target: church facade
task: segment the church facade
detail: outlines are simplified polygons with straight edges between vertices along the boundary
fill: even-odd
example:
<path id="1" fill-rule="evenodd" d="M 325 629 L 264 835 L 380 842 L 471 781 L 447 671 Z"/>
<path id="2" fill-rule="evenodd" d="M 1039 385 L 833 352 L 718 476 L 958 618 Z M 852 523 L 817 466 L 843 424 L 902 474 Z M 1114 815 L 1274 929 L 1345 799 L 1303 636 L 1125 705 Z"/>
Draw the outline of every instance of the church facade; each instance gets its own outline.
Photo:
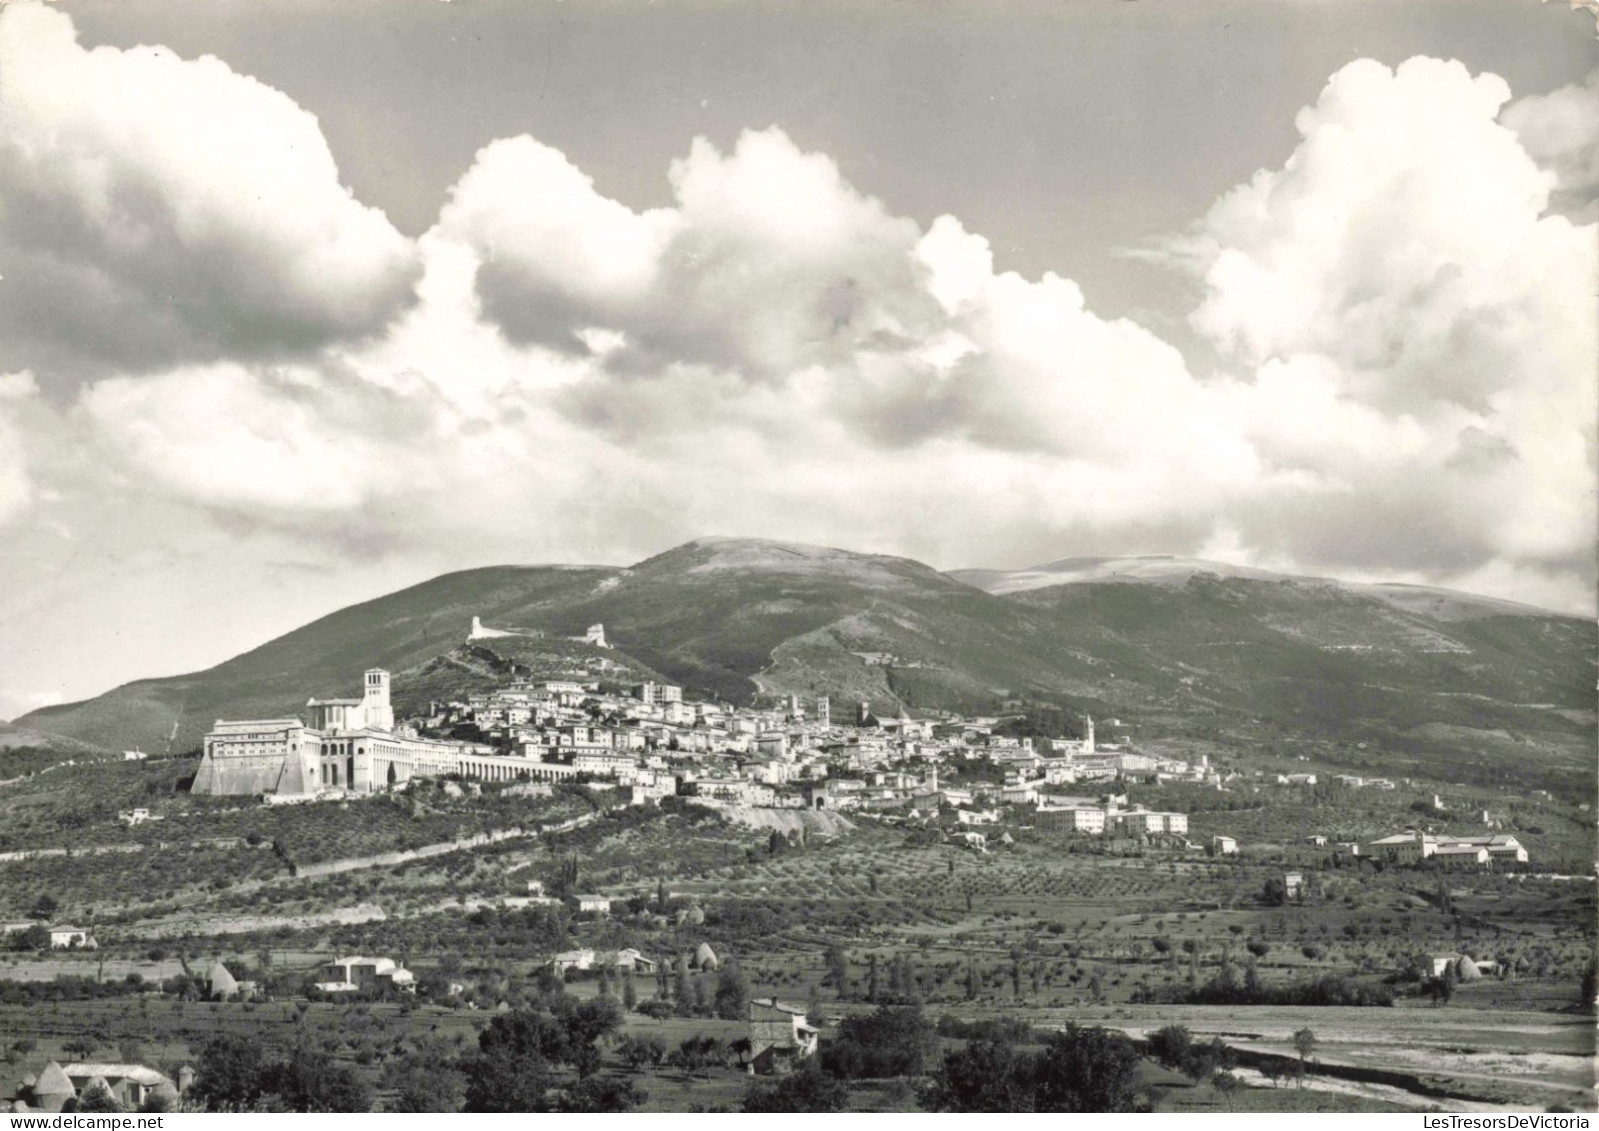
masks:
<path id="1" fill-rule="evenodd" d="M 467 745 L 424 738 L 395 728 L 388 671 L 373 668 L 364 673 L 362 697 L 308 700 L 308 722 L 297 718 L 218 721 L 204 739 L 202 759 L 190 792 L 209 795 L 275 795 L 281 797 L 306 797 L 325 790 L 368 793 L 389 789 L 419 777 L 432 777 L 463 770 L 463 764 L 485 761 Z"/>

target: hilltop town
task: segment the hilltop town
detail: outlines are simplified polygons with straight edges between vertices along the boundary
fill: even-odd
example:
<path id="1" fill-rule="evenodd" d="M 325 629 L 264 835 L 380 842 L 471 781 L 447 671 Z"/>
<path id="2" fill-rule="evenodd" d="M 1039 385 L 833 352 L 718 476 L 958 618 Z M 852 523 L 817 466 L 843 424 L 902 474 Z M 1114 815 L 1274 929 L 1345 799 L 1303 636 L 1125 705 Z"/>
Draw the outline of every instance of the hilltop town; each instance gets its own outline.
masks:
<path id="1" fill-rule="evenodd" d="M 185 680 L 134 685 L 37 720 L 93 737 L 0 751 L 0 1022 L 21 1034 L 11 1048 L 8 1100 L 26 1109 L 913 1110 L 960 1103 L 962 1050 L 990 1042 L 1027 1080 L 1097 1048 L 1120 1098 L 1070 1102 L 1207 1110 L 1411 1110 L 1516 1103 L 1584 1104 L 1591 1033 L 1569 1022 L 1593 996 L 1592 796 L 1580 786 L 1575 625 L 1523 614 L 1426 621 L 1377 601 L 1298 582 L 1201 574 L 1161 590 L 1155 582 L 1047 592 L 1055 613 L 904 561 L 747 540 L 696 543 L 633 568 L 473 570 L 354 607 Z M 505 1091 L 492 1051 L 531 1025 L 558 1043 L 530 1092 Z M 1465 729 L 1491 701 L 1518 729 Z M 1530 671 L 1517 658 L 1554 640 L 1545 669 Z M 235 1087 L 229 1065 L 259 1060 L 261 1071 Z M 1390 642 L 1371 653 L 1350 651 L 1351 636 Z M 1541 1059 L 1500 1055 L 1536 1040 Z M 1396 1033 L 1420 1051 L 1393 1058 Z"/>
<path id="2" fill-rule="evenodd" d="M 1190 784 L 1220 791 L 1258 790 L 1262 772 L 1222 771 L 1204 754 L 1193 762 L 1141 753 L 1121 719 L 1110 719 L 1107 740 L 1099 741 L 1092 715 L 1080 719 L 1081 737 L 1015 733 L 1017 719 L 939 711 L 922 718 L 877 716 L 868 702 L 855 703 L 846 719 L 834 721 L 831 698 L 790 695 L 768 708 L 686 698 L 684 687 L 652 681 L 626 686 L 597 681 L 514 679 L 495 689 L 429 705 L 425 713 L 396 722 L 388 671 L 365 671 L 362 697 L 306 700 L 307 718 L 219 720 L 205 737 L 192 793 L 217 796 L 258 796 L 267 804 L 315 803 L 404 788 L 417 780 L 447 777 L 490 783 L 579 783 L 611 790 L 626 804 L 652 804 L 678 795 L 709 806 L 870 814 L 888 822 L 952 825 L 951 839 L 982 852 L 988 845 L 982 829 L 1017 807 L 1055 819 L 1079 834 L 1164 838 L 1171 847 L 1225 855 L 1237 851 L 1237 838 L 1218 834 L 1203 846 L 1188 841 L 1189 815 L 1128 803 L 1119 783 Z M 1492 861 L 1528 862 L 1528 852 L 1512 833 L 1437 837 L 1417 827 L 1379 837 L 1336 842 L 1333 850 L 1390 864 L 1488 865 Z M 1394 791 L 1391 779 L 1337 773 L 1332 780 L 1344 788 Z M 474 615 L 468 641 L 515 637 L 514 631 L 488 628 Z M 1276 785 L 1314 787 L 1315 773 L 1274 774 Z M 581 639 L 606 649 L 604 626 L 596 624 Z M 1313 832 L 1306 842 L 1325 847 L 1328 836 Z M 860 657 L 868 665 L 883 661 L 873 652 Z"/>

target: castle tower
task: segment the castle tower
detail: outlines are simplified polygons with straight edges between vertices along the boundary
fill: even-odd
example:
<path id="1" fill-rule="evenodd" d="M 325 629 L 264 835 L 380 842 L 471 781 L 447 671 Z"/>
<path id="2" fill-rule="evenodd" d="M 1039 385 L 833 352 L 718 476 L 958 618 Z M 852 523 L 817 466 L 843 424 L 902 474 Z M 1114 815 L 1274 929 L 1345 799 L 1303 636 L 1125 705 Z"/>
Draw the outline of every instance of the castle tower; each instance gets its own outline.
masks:
<path id="1" fill-rule="evenodd" d="M 365 727 L 389 732 L 394 729 L 394 718 L 390 697 L 390 673 L 381 669 L 371 669 L 365 672 L 363 706 Z"/>
<path id="2" fill-rule="evenodd" d="M 830 726 L 830 697 L 824 696 L 820 698 L 817 707 L 817 717 L 820 724 L 824 726 Z"/>
<path id="3" fill-rule="evenodd" d="M 858 726 L 865 726 L 871 713 L 870 703 L 867 701 L 860 701 L 858 705 L 856 720 Z"/>

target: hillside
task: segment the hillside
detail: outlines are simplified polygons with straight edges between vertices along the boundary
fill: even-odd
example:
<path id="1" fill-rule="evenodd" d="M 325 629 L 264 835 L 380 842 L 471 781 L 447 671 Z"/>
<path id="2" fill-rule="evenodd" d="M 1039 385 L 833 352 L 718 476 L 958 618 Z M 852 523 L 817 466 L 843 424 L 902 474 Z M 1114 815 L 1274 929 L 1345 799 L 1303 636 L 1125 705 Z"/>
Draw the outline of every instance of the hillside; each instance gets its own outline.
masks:
<path id="1" fill-rule="evenodd" d="M 407 705 L 405 681 L 399 677 L 464 643 L 474 613 L 489 623 L 521 624 L 529 610 L 572 602 L 614 572 L 598 568 L 494 567 L 449 574 L 399 592 L 338 611 L 203 672 L 126 684 L 91 700 L 45 708 L 15 721 L 13 725 L 71 737 L 117 749 L 136 745 L 153 752 L 191 750 L 216 719 L 302 715 L 307 697 L 359 694 L 362 670 L 378 665 L 396 673 L 395 696 L 402 709 Z"/>
<path id="2" fill-rule="evenodd" d="M 831 695 L 842 719 L 857 700 L 884 710 L 991 712 L 1026 700 L 1123 718 L 1141 741 L 1211 742 L 1228 747 L 1288 749 L 1312 741 L 1324 756 L 1396 769 L 1409 759 L 1487 782 L 1514 773 L 1579 784 L 1591 776 L 1593 623 L 1449 591 L 1288 578 L 1186 559 L 1070 559 L 1016 575 L 944 574 L 909 559 L 750 539 L 707 537 L 628 567 L 506 567 L 462 571 L 335 613 L 206 672 L 129 684 L 96 699 L 34 712 L 16 725 L 113 748 L 190 750 L 215 718 L 299 713 L 307 696 L 353 692 L 364 667 L 389 667 L 401 710 L 491 684 L 512 672 L 611 661 L 609 679 L 662 678 L 741 703 L 763 694 Z M 465 642 L 470 617 L 543 635 Z M 564 639 L 602 621 L 614 648 L 604 653 Z"/>

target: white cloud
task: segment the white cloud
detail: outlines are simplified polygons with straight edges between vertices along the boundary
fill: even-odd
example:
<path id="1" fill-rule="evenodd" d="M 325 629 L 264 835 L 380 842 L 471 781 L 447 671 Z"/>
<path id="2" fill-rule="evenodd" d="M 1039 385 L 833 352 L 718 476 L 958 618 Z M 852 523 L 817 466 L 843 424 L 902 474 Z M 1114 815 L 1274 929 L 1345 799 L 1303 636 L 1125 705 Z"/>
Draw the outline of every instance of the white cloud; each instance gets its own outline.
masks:
<path id="1" fill-rule="evenodd" d="M 1515 132 L 1527 153 L 1555 174 L 1557 187 L 1567 198 L 1573 209 L 1586 209 L 1588 219 L 1593 219 L 1593 204 L 1599 192 L 1599 68 L 1594 69 L 1581 83 L 1572 83 L 1547 94 L 1524 97 L 1507 106 L 1500 117 L 1503 124 Z"/>
<path id="2" fill-rule="evenodd" d="M 148 368 L 180 361 L 304 352 L 331 340 L 377 331 L 406 301 L 415 275 L 414 250 L 379 211 L 360 205 L 343 185 L 315 118 L 284 95 L 210 57 L 184 61 L 164 47 L 82 49 L 67 16 L 40 3 L 18 2 L 0 12 L 0 262 L 3 321 L 9 351 L 59 367 L 98 371 Z"/>
<path id="3" fill-rule="evenodd" d="M 1296 121 L 1303 139 L 1281 168 L 1262 172 L 1218 201 L 1200 227 L 1207 295 L 1193 317 L 1195 327 L 1259 371 L 1245 403 L 1250 439 L 1272 465 L 1306 471 L 1317 492 L 1297 500 L 1267 492 L 1238 502 L 1242 535 L 1261 549 L 1328 565 L 1415 567 L 1477 577 L 1494 560 L 1566 576 L 1573 595 L 1591 588 L 1594 511 L 1595 358 L 1599 351 L 1590 287 L 1596 275 L 1595 230 L 1546 211 L 1554 178 L 1531 158 L 1515 132 L 1495 120 L 1511 92 L 1495 75 L 1472 76 L 1458 63 L 1416 58 L 1393 70 L 1366 60 L 1344 67 Z"/>
<path id="4" fill-rule="evenodd" d="M 831 158 L 802 151 L 778 129 L 745 133 L 727 154 L 700 140 L 668 170 L 674 204 L 641 212 L 608 198 L 562 154 L 525 136 L 485 146 L 413 252 L 421 273 L 409 308 L 378 284 L 395 262 L 409 294 L 413 247 L 352 259 L 373 269 L 302 279 L 309 244 L 248 204 L 234 217 L 221 193 L 198 192 L 196 209 L 221 242 L 167 245 L 167 266 L 263 251 L 281 297 L 322 286 L 373 300 L 373 320 L 353 317 L 316 337 L 318 351 L 285 361 L 219 339 L 220 356 L 118 373 L 85 387 L 66 419 L 87 455 L 51 477 L 192 510 L 206 522 L 358 559 L 434 560 L 437 546 L 459 546 L 464 560 L 576 558 L 625 562 L 708 530 L 806 540 L 921 556 L 942 565 L 1019 564 L 1069 553 L 1187 552 L 1220 545 L 1275 568 L 1402 572 L 1416 580 L 1480 579 L 1508 595 L 1518 575 L 1575 606 L 1591 593 L 1593 502 L 1593 231 L 1546 212 L 1553 180 L 1498 117 L 1510 94 L 1501 80 L 1423 58 L 1397 69 L 1352 63 L 1301 114 L 1295 152 L 1217 202 L 1194 238 L 1206 291 L 1194 324 L 1223 350 L 1226 372 L 1201 379 L 1172 345 L 1134 321 L 1099 317 L 1070 278 L 996 272 L 988 242 L 947 215 L 924 229 L 851 186 Z M 328 158 L 298 178 L 323 187 L 324 223 L 365 231 Z M 289 121 L 325 156 L 315 125 L 282 96 L 257 87 L 268 131 Z M 170 161 L 116 154 L 101 161 L 114 170 L 163 168 L 162 185 L 197 163 L 192 155 Z M 163 55 L 165 65 L 249 82 L 211 61 L 187 64 Z"/>
<path id="5" fill-rule="evenodd" d="M 331 385 L 316 371 L 255 371 L 230 363 L 215 366 L 178 369 L 154 377 L 106 379 L 86 389 L 78 404 L 104 451 L 143 487 L 166 491 L 207 506 L 248 510 L 341 513 L 368 505 L 384 486 L 400 490 L 424 472 L 411 452 L 402 470 L 385 457 L 385 451 L 406 446 L 407 437 L 395 428 L 394 412 L 381 412 L 381 398 L 369 389 L 351 393 Z"/>
<path id="6" fill-rule="evenodd" d="M 724 155 L 701 138 L 669 171 L 678 206 L 637 214 L 603 196 L 559 154 L 525 137 L 495 143 L 482 150 L 441 216 L 439 231 L 472 247 L 484 262 L 477 278 L 485 309 L 515 340 L 581 348 L 583 331 L 596 328 L 620 334 L 621 348 L 610 351 L 612 368 L 646 372 L 679 362 L 731 368 L 751 380 L 781 378 L 808 364 L 849 364 L 855 351 L 901 340 L 924 329 L 937 308 L 919 284 L 921 269 L 909 254 L 919 235 L 914 222 L 889 215 L 879 202 L 856 193 L 827 156 L 801 153 L 780 130 L 744 132 L 732 154 Z"/>
<path id="7" fill-rule="evenodd" d="M 0 526 L 22 514 L 33 500 L 35 492 L 28 464 L 27 430 L 22 416 L 36 400 L 38 389 L 36 381 L 32 372 L 23 371 L 0 375 Z"/>

